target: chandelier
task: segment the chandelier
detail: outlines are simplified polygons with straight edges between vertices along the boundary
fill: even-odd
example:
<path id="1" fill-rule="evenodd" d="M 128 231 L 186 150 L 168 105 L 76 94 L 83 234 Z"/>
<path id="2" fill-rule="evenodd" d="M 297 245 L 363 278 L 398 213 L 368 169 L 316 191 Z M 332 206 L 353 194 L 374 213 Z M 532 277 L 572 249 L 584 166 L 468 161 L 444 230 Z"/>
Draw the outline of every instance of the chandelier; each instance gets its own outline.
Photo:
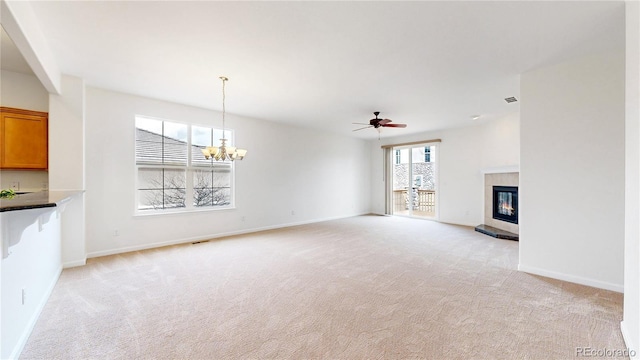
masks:
<path id="1" fill-rule="evenodd" d="M 220 147 L 214 146 L 207 147 L 201 150 L 207 160 L 211 158 L 215 159 L 217 161 L 233 161 L 237 159 L 242 160 L 247 153 L 247 149 L 241 149 L 231 146 L 227 146 L 226 143 L 228 141 L 225 137 L 225 82 L 228 81 L 228 77 L 221 76 L 222 84 L 222 137 Z"/>

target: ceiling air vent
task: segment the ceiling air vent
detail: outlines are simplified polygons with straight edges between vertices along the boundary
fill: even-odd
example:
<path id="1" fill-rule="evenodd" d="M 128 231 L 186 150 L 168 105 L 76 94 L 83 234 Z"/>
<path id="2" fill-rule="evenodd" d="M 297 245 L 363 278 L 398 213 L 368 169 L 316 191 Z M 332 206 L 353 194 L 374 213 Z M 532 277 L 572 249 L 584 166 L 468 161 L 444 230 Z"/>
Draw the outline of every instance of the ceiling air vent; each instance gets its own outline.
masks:
<path id="1" fill-rule="evenodd" d="M 514 97 L 509 97 L 504 99 L 507 103 L 511 103 L 519 101 Z"/>

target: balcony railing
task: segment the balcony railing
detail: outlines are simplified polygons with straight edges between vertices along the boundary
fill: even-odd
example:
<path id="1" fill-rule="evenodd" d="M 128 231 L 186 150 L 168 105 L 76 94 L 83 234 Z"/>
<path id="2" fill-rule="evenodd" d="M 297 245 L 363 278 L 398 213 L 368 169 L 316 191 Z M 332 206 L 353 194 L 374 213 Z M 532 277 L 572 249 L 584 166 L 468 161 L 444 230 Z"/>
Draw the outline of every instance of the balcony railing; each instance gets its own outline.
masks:
<path id="1" fill-rule="evenodd" d="M 415 216 L 427 217 L 431 217 L 435 216 L 435 190 L 427 190 L 415 189 L 411 190 L 403 189 L 393 190 L 393 203 L 394 205 L 393 210 L 394 214 L 409 215 L 409 209 L 413 210 L 412 214 Z"/>

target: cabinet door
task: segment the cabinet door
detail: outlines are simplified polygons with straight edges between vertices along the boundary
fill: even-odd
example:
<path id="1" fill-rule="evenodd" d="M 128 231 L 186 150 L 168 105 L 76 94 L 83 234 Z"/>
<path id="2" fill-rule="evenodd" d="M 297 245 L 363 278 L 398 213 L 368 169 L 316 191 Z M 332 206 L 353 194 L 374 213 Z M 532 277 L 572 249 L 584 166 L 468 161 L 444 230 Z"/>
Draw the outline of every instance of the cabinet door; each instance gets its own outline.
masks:
<path id="1" fill-rule="evenodd" d="M 0 168 L 9 169 L 47 169 L 48 165 L 48 136 L 47 113 L 16 109 L 8 108 L 2 108 L 0 112 L 1 116 L 0 135 Z"/>

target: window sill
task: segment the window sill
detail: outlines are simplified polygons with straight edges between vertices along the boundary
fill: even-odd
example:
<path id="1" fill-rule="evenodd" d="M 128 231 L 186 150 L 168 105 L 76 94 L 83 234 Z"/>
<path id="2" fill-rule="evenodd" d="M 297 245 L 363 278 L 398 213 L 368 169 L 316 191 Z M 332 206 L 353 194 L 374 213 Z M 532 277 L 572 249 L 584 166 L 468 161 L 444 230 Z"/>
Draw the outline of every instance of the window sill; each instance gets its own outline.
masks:
<path id="1" fill-rule="evenodd" d="M 215 208 L 210 207 L 204 208 L 193 208 L 178 210 L 155 210 L 141 211 L 135 210 L 133 216 L 136 217 L 147 217 L 152 216 L 173 215 L 177 215 L 194 213 L 209 212 L 231 210 L 236 210 L 235 206 L 229 206 L 231 207 Z"/>

